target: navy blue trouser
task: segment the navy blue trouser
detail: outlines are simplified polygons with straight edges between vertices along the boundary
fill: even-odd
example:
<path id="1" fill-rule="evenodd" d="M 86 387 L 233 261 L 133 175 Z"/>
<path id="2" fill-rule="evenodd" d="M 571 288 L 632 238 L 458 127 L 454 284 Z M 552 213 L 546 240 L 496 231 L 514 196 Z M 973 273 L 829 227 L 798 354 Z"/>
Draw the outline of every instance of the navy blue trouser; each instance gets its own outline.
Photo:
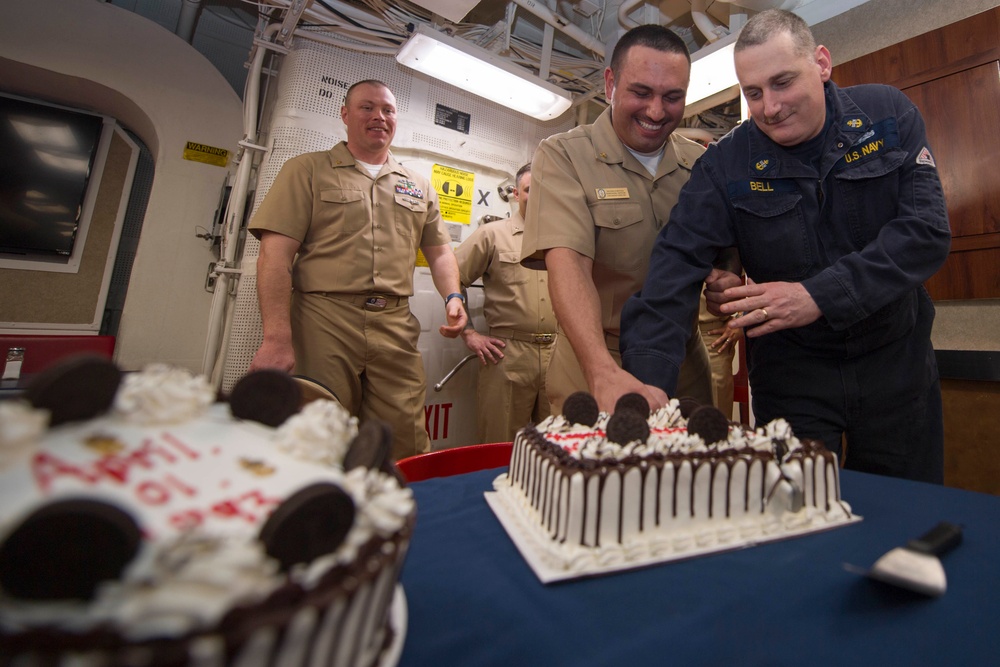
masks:
<path id="1" fill-rule="evenodd" d="M 851 358 L 832 358 L 817 355 L 802 347 L 780 344 L 780 340 L 767 341 L 768 336 L 750 340 L 748 346 L 748 365 L 753 398 L 753 408 L 758 425 L 783 416 L 790 424 L 797 437 L 820 440 L 843 461 L 846 469 L 941 484 L 943 480 L 943 422 L 940 384 L 934 352 L 929 339 L 929 322 L 919 322 L 910 334 L 873 351 Z M 846 442 L 846 453 L 842 445 L 842 436 Z"/>

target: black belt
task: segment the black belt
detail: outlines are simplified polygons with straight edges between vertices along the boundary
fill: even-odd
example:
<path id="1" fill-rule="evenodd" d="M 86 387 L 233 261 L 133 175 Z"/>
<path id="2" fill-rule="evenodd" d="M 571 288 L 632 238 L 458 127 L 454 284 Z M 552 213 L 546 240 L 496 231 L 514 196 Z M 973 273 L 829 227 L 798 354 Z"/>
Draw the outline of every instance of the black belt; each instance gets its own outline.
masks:
<path id="1" fill-rule="evenodd" d="M 549 345 L 556 341 L 556 333 L 535 333 L 521 332 L 513 329 L 495 328 L 490 328 L 490 335 L 512 339 L 542 345 Z"/>
<path id="2" fill-rule="evenodd" d="M 327 297 L 361 306 L 370 311 L 379 311 L 388 308 L 392 308 L 408 304 L 408 296 L 392 296 L 373 294 L 350 294 L 323 292 L 322 294 Z"/>

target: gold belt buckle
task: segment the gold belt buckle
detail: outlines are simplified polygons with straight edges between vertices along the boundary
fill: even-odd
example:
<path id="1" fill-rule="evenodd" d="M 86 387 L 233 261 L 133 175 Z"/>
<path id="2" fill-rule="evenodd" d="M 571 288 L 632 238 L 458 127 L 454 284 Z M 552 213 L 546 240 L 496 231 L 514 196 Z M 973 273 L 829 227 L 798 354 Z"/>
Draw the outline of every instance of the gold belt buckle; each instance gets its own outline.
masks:
<path id="1" fill-rule="evenodd" d="M 386 307 L 387 303 L 386 297 L 380 296 L 372 296 L 367 298 L 364 304 L 365 309 L 371 311 L 377 311 L 382 310 Z"/>
<path id="2" fill-rule="evenodd" d="M 556 334 L 550 333 L 532 333 L 533 338 L 533 342 L 537 344 L 549 344 L 553 342 Z"/>

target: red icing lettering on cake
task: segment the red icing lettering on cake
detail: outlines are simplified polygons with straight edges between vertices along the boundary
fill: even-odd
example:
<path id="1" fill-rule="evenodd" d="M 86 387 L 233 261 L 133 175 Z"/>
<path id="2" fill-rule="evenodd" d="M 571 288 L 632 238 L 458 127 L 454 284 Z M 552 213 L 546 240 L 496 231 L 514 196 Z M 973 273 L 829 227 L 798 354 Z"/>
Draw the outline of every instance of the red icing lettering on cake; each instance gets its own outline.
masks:
<path id="1" fill-rule="evenodd" d="M 171 474 L 164 475 L 163 482 L 151 481 L 146 481 L 139 484 L 136 488 L 136 495 L 143 502 L 150 505 L 161 505 L 170 501 L 171 497 L 171 488 L 187 496 L 192 497 L 197 495 L 197 489 L 186 485 Z"/>
<path id="2" fill-rule="evenodd" d="M 559 445 L 562 449 L 569 453 L 577 453 L 584 442 L 592 438 L 606 438 L 606 432 L 602 429 L 596 428 L 586 432 L 559 433 L 555 432 L 546 434 L 546 437 L 552 442 Z M 651 435 L 657 435 L 662 436 L 668 434 L 679 432 L 686 432 L 686 427 L 654 427 L 650 429 Z"/>
<path id="3" fill-rule="evenodd" d="M 51 493 L 51 486 L 62 477 L 69 476 L 89 485 L 97 484 L 103 481 L 115 484 L 127 484 L 132 470 L 137 467 L 147 470 L 155 469 L 157 463 L 166 464 L 174 464 L 179 462 L 180 458 L 158 442 L 146 438 L 138 448 L 119 452 L 105 453 L 88 465 L 79 465 L 65 461 L 52 454 L 43 451 L 36 454 L 32 462 L 32 473 L 38 487 L 43 494 Z M 168 434 L 163 434 L 164 441 L 184 452 L 186 458 L 197 459 L 199 455 Z"/>
<path id="4" fill-rule="evenodd" d="M 188 509 L 172 514 L 169 519 L 169 524 L 179 530 L 189 530 L 198 526 L 210 518 L 235 519 L 241 519 L 250 524 L 256 524 L 263 515 L 270 513 L 282 500 L 278 497 L 267 496 L 260 490 L 251 490 L 233 499 L 223 500 L 215 503 L 207 510 Z"/>
<path id="5" fill-rule="evenodd" d="M 49 493 L 52 481 L 58 477 L 71 476 L 86 484 L 96 484 L 101 477 L 94 473 L 88 473 L 79 467 L 64 461 L 46 452 L 41 452 L 33 456 L 31 470 L 36 483 L 43 493 Z"/>
<path id="6" fill-rule="evenodd" d="M 192 460 L 196 460 L 200 458 L 200 456 L 198 452 L 192 449 L 172 434 L 168 432 L 161 433 L 161 438 L 166 442 L 174 446 Z M 218 449 L 214 451 L 217 453 Z"/>

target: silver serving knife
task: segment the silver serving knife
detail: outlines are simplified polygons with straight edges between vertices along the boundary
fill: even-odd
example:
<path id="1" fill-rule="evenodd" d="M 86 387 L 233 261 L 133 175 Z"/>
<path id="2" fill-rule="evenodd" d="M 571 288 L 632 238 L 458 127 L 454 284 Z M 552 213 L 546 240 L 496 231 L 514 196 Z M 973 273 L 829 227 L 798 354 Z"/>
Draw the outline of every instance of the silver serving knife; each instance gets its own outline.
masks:
<path id="1" fill-rule="evenodd" d="M 960 544 L 962 540 L 962 528 L 947 522 L 941 522 L 922 536 L 888 552 L 876 561 L 867 573 L 870 578 L 930 596 L 937 597 L 945 593 L 947 586 L 946 574 L 939 558 Z"/>

